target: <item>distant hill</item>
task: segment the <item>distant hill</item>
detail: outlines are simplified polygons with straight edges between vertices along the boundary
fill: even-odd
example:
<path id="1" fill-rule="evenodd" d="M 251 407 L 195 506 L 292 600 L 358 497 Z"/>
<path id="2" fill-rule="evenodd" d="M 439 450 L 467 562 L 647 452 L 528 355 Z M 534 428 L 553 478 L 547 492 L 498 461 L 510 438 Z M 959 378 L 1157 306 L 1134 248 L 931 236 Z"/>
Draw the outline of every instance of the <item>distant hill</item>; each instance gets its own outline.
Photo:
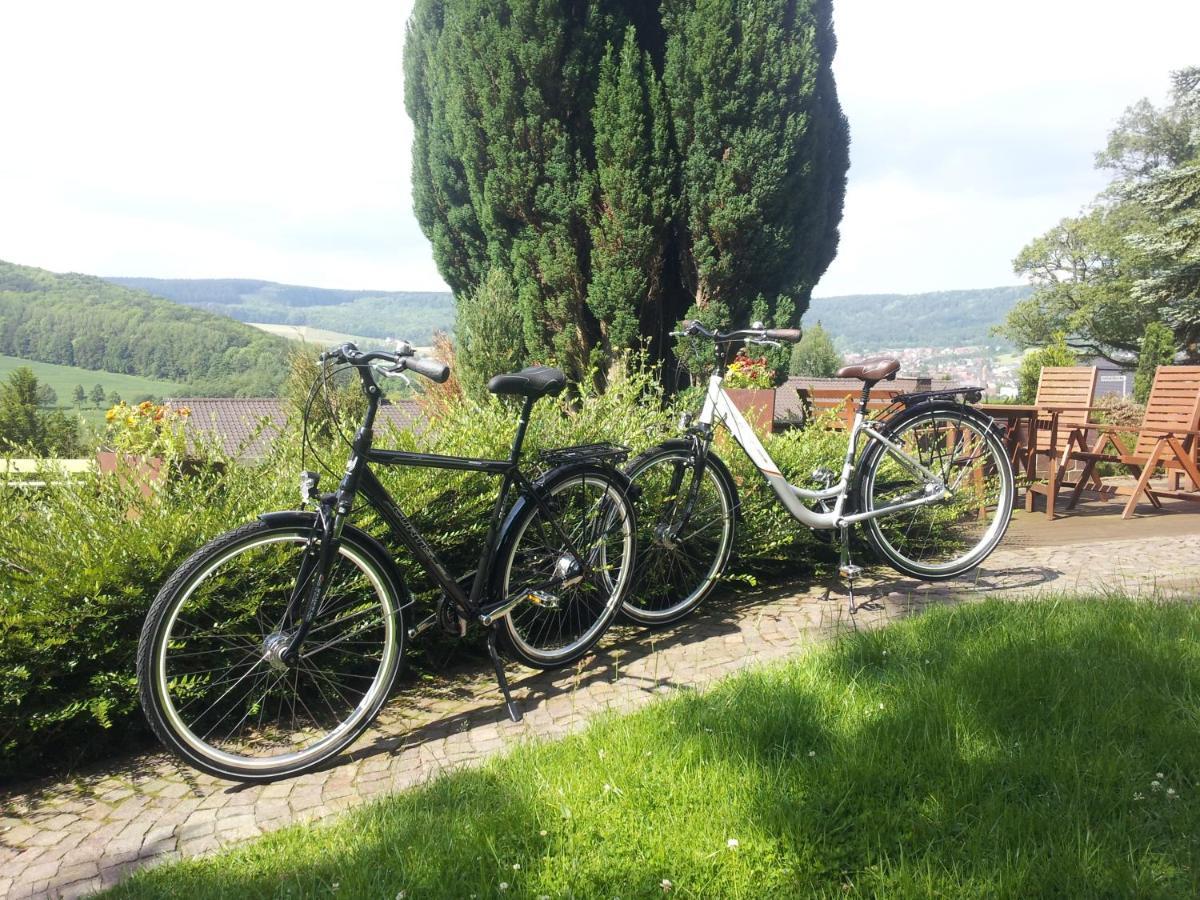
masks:
<path id="1" fill-rule="evenodd" d="M 813 299 L 804 317 L 805 324 L 820 321 L 842 349 L 850 351 L 870 351 L 883 348 L 925 347 L 946 347 L 984 344 L 1003 345 L 1004 341 L 990 333 L 993 326 L 1000 324 L 1018 301 L 1032 293 L 1033 287 L 1018 286 L 905 295 L 899 294 L 853 295 Z"/>
<path id="2" fill-rule="evenodd" d="M 402 337 L 417 344 L 430 344 L 434 330 L 453 331 L 455 310 L 452 294 L 434 292 L 392 292 L 325 289 L 246 279 L 164 279 L 121 277 L 106 280 L 250 323 L 299 326 L 381 339 Z M 989 343 L 1002 346 L 1005 342 L 989 333 L 993 326 L 1001 323 L 1014 304 L 1033 290 L 1028 285 L 919 294 L 853 295 L 813 299 L 804 321 L 821 321 L 844 350 L 859 351 L 887 347 L 938 346 Z"/>
<path id="3" fill-rule="evenodd" d="M 419 345 L 431 343 L 434 330 L 452 331 L 454 325 L 455 309 L 452 295 L 444 292 L 397 292 L 327 289 L 241 279 L 162 279 L 114 276 L 107 281 L 246 322 L 301 326 L 376 338 L 402 338 Z"/>
<path id="4" fill-rule="evenodd" d="M 92 276 L 56 273 L 0 261 L 0 354 L 47 363 L 147 378 L 184 385 L 190 393 L 208 396 L 231 395 L 252 396 L 276 393 L 286 374 L 287 341 L 227 318 L 184 306 Z"/>

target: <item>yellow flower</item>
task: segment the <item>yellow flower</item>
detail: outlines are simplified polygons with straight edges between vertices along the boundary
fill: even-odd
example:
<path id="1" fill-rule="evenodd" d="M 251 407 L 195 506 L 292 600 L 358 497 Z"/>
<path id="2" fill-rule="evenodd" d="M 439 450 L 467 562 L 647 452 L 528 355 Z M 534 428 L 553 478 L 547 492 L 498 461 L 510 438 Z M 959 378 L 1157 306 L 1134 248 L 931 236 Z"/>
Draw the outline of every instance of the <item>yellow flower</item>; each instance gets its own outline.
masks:
<path id="1" fill-rule="evenodd" d="M 131 427 L 135 425 L 137 420 L 132 416 L 126 416 L 126 425 Z"/>
<path id="2" fill-rule="evenodd" d="M 113 407 L 108 410 L 105 415 L 106 421 L 112 422 L 116 416 L 118 411 L 116 407 Z"/>

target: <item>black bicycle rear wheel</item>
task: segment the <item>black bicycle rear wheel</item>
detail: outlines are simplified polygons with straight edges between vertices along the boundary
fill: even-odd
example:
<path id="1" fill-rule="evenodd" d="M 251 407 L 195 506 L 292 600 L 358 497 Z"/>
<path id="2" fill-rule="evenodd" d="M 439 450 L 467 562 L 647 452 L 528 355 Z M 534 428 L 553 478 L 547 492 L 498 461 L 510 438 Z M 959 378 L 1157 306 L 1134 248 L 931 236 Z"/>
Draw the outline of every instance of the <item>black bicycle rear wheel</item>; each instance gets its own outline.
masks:
<path id="1" fill-rule="evenodd" d="M 635 558 L 635 514 L 625 490 L 626 482 L 617 473 L 600 466 L 586 466 L 560 473 L 539 484 L 541 504 L 525 497 L 514 510 L 497 561 L 496 596 L 519 601 L 504 619 L 500 634 L 511 653 L 524 664 L 538 668 L 553 668 L 576 662 L 600 639 L 619 610 L 630 585 Z"/>

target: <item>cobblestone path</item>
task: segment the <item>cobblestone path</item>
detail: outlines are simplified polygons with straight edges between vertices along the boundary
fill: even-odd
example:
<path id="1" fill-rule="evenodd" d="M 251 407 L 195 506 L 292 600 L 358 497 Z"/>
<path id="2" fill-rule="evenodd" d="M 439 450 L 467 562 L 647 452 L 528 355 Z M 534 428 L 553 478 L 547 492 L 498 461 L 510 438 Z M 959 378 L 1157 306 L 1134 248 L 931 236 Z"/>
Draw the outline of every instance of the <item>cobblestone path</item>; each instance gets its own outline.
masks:
<path id="1" fill-rule="evenodd" d="M 470 764 L 523 740 L 555 738 L 580 728 L 598 711 L 634 709 L 675 688 L 698 688 L 746 666 L 787 657 L 842 629 L 872 626 L 916 613 L 928 604 L 964 602 L 987 595 L 1022 597 L 1044 592 L 1122 592 L 1139 595 L 1193 593 L 1200 584 L 1200 516 L 1175 515 L 1089 530 L 1083 521 L 1044 523 L 1042 517 L 1019 518 L 1005 543 L 971 579 L 932 586 L 880 572 L 867 586 L 874 600 L 851 621 L 840 583 L 729 592 L 674 628 L 652 634 L 619 627 L 603 643 L 599 653 L 572 670 L 548 673 L 509 668 L 516 696 L 526 715 L 520 725 L 508 722 L 484 661 L 436 686 L 401 691 L 356 745 L 324 770 L 283 782 L 256 786 L 235 785 L 181 767 L 165 754 L 151 753 L 83 772 L 68 782 L 35 783 L 0 798 L 0 896 L 80 896 L 116 882 L 136 867 L 209 852 L 293 822 L 315 820 L 427 780 L 446 770 Z"/>

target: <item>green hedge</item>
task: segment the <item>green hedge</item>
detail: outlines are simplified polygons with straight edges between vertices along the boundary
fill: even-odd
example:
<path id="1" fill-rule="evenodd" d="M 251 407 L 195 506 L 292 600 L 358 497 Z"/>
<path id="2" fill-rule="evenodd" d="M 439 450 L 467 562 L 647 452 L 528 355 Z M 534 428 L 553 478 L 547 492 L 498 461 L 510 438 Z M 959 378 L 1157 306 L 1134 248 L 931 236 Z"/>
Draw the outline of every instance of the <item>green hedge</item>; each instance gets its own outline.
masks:
<path id="1" fill-rule="evenodd" d="M 296 506 L 299 438 L 292 433 L 281 438 L 260 465 L 217 464 L 171 478 L 147 500 L 130 477 L 95 476 L 33 492 L 0 488 L 0 779 L 12 779 L 65 769 L 142 744 L 148 733 L 136 701 L 135 652 L 143 617 L 163 581 L 191 552 L 211 538 L 265 510 Z M 678 410 L 665 406 L 653 376 L 638 372 L 614 375 L 605 394 L 540 403 L 535 408 L 527 445 L 531 453 L 542 447 L 607 440 L 629 445 L 636 452 L 674 433 Z M 486 476 L 421 469 L 389 469 L 383 479 L 433 545 L 463 572 L 474 567 L 496 483 Z M 727 446 L 722 453 L 739 481 L 744 513 L 733 574 L 745 578 L 764 571 L 809 570 L 814 554 L 825 549 L 792 521 L 739 450 Z M 512 404 L 494 400 L 482 405 L 464 401 L 450 406 L 423 436 L 392 433 L 383 443 L 444 453 L 487 457 L 506 455 L 517 413 Z M 818 428 L 772 438 L 770 449 L 784 469 L 800 477 L 839 458 L 844 437 Z M 426 579 L 401 559 L 415 593 L 426 599 L 434 595 Z M 326 450 L 331 469 L 340 473 L 346 451 Z M 379 532 L 378 525 L 365 515 L 355 521 Z"/>

